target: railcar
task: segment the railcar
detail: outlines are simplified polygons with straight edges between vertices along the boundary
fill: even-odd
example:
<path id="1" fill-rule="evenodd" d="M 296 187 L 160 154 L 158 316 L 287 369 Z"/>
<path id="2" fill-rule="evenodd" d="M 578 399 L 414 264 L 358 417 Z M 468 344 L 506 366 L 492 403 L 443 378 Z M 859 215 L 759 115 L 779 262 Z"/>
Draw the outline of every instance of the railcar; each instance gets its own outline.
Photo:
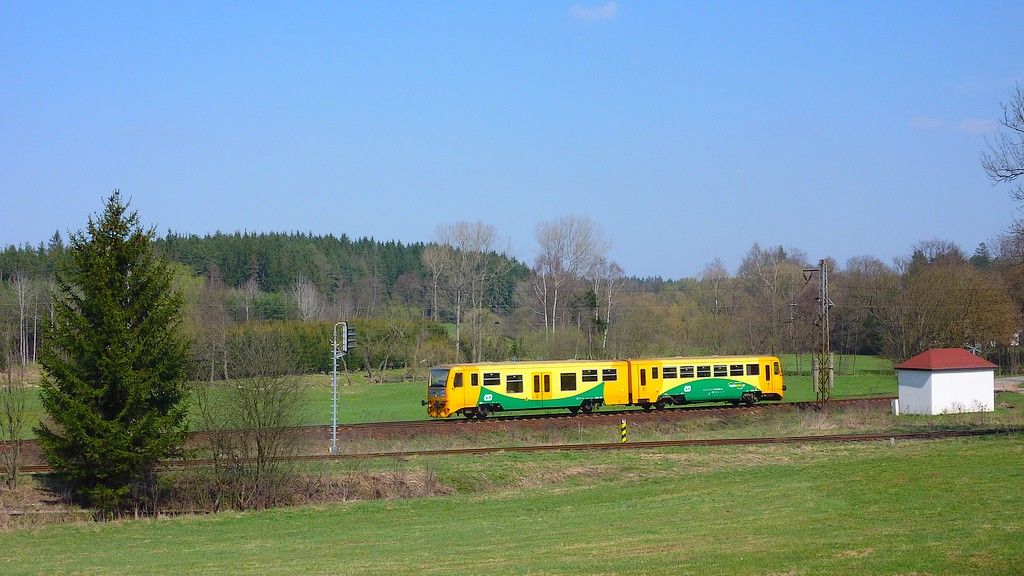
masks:
<path id="1" fill-rule="evenodd" d="M 431 368 L 425 403 L 429 417 L 445 418 L 461 414 L 468 418 L 482 418 L 493 412 L 563 408 L 575 413 L 588 413 L 603 405 L 618 406 L 639 406 L 646 410 L 674 405 L 703 402 L 724 402 L 752 404 L 761 400 L 782 400 L 785 387 L 779 359 L 773 356 L 710 356 L 615 360 L 581 360 L 456 364 Z"/>

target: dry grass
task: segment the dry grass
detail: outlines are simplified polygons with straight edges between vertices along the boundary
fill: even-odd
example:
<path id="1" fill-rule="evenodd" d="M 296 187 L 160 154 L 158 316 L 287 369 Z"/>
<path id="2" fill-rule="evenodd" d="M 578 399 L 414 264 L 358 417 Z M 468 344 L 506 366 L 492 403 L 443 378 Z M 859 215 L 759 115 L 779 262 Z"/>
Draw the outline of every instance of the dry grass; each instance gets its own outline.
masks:
<path id="1" fill-rule="evenodd" d="M 66 495 L 60 493 L 59 488 L 45 484 L 43 478 L 26 476 L 19 481 L 18 489 L 0 488 L 0 531 L 24 528 L 36 528 L 50 524 L 92 520 L 91 510 L 84 510 L 69 503 Z"/>

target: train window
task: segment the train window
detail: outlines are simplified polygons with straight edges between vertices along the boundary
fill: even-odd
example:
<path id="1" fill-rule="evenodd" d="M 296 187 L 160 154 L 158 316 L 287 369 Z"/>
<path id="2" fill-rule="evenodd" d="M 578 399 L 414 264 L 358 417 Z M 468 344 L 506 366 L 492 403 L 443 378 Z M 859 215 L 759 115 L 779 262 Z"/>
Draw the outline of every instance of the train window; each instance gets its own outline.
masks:
<path id="1" fill-rule="evenodd" d="M 617 381 L 617 369 L 613 368 L 607 368 L 602 370 L 602 377 L 604 381 Z"/>
<path id="2" fill-rule="evenodd" d="M 569 391 L 576 390 L 576 372 L 570 373 L 561 373 L 560 378 L 560 386 L 562 391 Z"/>
<path id="3" fill-rule="evenodd" d="M 730 365 L 729 372 L 729 376 L 744 376 L 744 368 L 742 364 L 736 364 L 734 365 Z"/>
<path id="4" fill-rule="evenodd" d="M 534 375 L 533 378 L 533 383 L 534 393 L 536 394 L 540 393 L 540 375 Z"/>
<path id="5" fill-rule="evenodd" d="M 727 365 L 714 365 L 714 376 L 718 377 L 727 375 Z"/>
<path id="6" fill-rule="evenodd" d="M 463 386 L 463 375 L 461 372 L 457 372 L 454 376 L 453 385 L 454 388 L 458 388 Z"/>
<path id="7" fill-rule="evenodd" d="M 766 364 L 765 366 L 765 370 L 766 380 L 770 381 L 771 379 L 771 366 Z"/>
<path id="8" fill-rule="evenodd" d="M 651 372 L 652 379 L 656 379 L 660 376 L 658 376 L 659 372 L 659 368 L 657 367 L 652 367 Z"/>
<path id="9" fill-rule="evenodd" d="M 779 375 L 780 373 L 780 366 L 779 362 L 774 362 L 774 373 L 775 375 Z"/>
<path id="10" fill-rule="evenodd" d="M 676 367 L 663 367 L 663 377 L 667 379 L 673 379 L 677 377 L 677 371 Z"/>
<path id="11" fill-rule="evenodd" d="M 581 380 L 584 382 L 598 382 L 598 372 L 595 368 L 591 370 L 583 370 Z"/>
<path id="12" fill-rule="evenodd" d="M 679 378 L 694 378 L 694 366 L 679 366 Z"/>
<path id="13" fill-rule="evenodd" d="M 696 371 L 698 377 L 711 377 L 711 368 L 708 364 L 704 366 L 697 366 Z"/>
<path id="14" fill-rule="evenodd" d="M 479 374 L 477 373 L 472 373 L 471 376 L 471 386 L 479 386 Z"/>
<path id="15" fill-rule="evenodd" d="M 500 377 L 500 373 L 493 372 L 491 373 L 484 373 L 483 378 L 483 382 L 485 386 L 499 386 L 501 382 Z"/>
<path id="16" fill-rule="evenodd" d="M 523 376 L 510 374 L 506 378 L 506 386 L 507 392 L 512 393 L 523 393 Z"/>
<path id="17" fill-rule="evenodd" d="M 749 376 L 756 376 L 760 373 L 758 364 L 746 364 L 746 374 Z"/>

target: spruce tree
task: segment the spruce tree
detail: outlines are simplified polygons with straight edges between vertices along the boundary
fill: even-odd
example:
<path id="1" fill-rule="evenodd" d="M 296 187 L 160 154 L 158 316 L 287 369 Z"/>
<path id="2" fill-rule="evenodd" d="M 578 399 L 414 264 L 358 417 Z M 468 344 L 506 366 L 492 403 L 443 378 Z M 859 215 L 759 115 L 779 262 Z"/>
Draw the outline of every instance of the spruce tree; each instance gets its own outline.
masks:
<path id="1" fill-rule="evenodd" d="M 186 341 L 180 331 L 182 296 L 172 288 L 172 272 L 166 260 L 157 257 L 152 248 L 153 230 L 142 230 L 137 212 L 131 211 L 116 189 L 96 219 L 90 216 L 86 231 L 72 234 L 56 278 L 53 321 L 48 328 L 41 356 L 44 373 L 41 385 L 41 401 L 49 417 L 35 430 L 48 461 L 83 504 L 96 507 L 108 514 L 143 501 L 159 460 L 174 454 L 184 441 Z"/>

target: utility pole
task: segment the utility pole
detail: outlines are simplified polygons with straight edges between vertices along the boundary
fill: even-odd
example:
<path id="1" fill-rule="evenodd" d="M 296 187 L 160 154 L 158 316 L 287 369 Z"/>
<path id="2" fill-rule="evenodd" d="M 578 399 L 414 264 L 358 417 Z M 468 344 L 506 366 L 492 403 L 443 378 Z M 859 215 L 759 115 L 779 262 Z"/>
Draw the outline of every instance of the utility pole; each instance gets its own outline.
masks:
<path id="1" fill-rule="evenodd" d="M 819 277 L 819 287 L 817 299 L 819 306 L 819 310 L 815 325 L 819 328 L 817 336 L 819 343 L 818 356 L 812 371 L 817 400 L 820 409 L 824 410 L 829 397 L 834 380 L 833 358 L 830 348 L 830 330 L 829 311 L 834 305 L 828 297 L 828 272 L 826 260 L 821 259 L 817 268 L 803 270 L 803 277 L 807 284 L 816 272 Z"/>

